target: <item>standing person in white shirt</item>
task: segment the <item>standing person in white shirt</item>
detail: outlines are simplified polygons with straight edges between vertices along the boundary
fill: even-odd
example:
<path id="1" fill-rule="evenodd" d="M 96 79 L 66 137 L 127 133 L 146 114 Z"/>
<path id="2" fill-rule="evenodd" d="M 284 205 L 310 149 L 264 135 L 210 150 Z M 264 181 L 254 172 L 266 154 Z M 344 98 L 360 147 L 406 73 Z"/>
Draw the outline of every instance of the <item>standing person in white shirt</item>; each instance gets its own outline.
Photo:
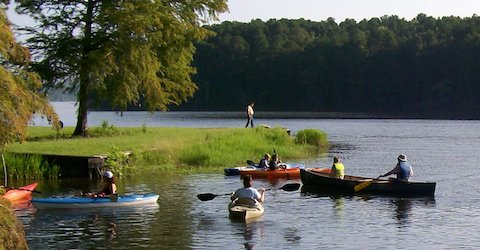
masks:
<path id="1" fill-rule="evenodd" d="M 254 102 L 250 102 L 247 107 L 247 122 L 245 126 L 246 127 L 248 127 L 249 123 L 252 128 L 254 127 L 253 120 L 254 111 L 253 106 L 254 108 Z"/>

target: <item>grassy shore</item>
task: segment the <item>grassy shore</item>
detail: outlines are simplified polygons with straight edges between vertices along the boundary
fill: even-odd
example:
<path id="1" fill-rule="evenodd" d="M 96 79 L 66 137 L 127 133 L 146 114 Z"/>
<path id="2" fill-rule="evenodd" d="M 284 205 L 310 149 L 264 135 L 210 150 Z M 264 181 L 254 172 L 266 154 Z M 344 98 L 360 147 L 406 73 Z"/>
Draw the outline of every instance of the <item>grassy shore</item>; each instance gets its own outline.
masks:
<path id="1" fill-rule="evenodd" d="M 193 173 L 209 173 L 223 171 L 223 168 L 246 165 L 246 160 L 258 161 L 266 152 L 271 153 L 275 149 L 283 161 L 291 161 L 315 157 L 328 150 L 327 135 L 320 131 L 310 130 L 298 133 L 302 138 L 291 137 L 281 128 L 268 129 L 259 127 L 253 129 L 239 128 L 181 128 L 155 127 L 117 128 L 107 124 L 102 124 L 102 126 L 89 128 L 89 138 L 70 138 L 74 128 L 66 126 L 59 135 L 49 127 L 29 127 L 27 142 L 12 144 L 7 148 L 8 152 L 81 156 L 105 155 L 109 158 L 118 160 L 110 164 L 120 172 L 125 174 L 136 173 L 188 174 Z M 128 160 L 128 166 L 122 163 L 126 159 L 120 159 L 123 152 L 131 152 L 132 158 Z"/>

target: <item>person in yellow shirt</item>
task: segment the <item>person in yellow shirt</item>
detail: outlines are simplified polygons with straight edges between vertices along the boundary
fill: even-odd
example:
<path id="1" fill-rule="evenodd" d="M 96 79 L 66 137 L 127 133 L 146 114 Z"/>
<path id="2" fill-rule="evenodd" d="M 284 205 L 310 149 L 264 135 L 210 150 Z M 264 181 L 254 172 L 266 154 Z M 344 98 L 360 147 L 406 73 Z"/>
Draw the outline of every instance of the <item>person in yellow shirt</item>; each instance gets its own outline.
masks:
<path id="1" fill-rule="evenodd" d="M 333 159 L 333 164 L 331 170 L 331 175 L 337 178 L 342 179 L 344 178 L 344 165 L 341 163 L 340 162 L 339 157 L 335 156 Z"/>

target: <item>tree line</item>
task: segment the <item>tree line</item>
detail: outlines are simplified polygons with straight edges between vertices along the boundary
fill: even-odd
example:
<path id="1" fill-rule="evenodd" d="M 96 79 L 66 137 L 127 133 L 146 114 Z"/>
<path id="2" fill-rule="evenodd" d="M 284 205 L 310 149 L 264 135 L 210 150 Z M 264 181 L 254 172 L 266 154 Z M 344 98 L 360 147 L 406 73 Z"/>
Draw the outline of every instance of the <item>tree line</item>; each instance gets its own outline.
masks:
<path id="1" fill-rule="evenodd" d="M 358 22 L 350 18 L 338 24 L 333 18 L 318 22 L 304 20 L 272 19 L 268 21 L 253 20 L 249 23 L 227 22 L 203 27 L 216 33 L 216 35 L 195 43 L 196 50 L 193 65 L 198 71 L 192 78 L 199 88 L 193 98 L 177 109 L 184 110 L 243 110 L 248 102 L 255 101 L 257 109 L 272 111 L 363 112 L 390 116 L 460 118 L 480 118 L 480 102 L 476 100 L 480 95 L 480 18 L 476 15 L 466 18 L 454 17 L 434 18 L 423 14 L 409 21 L 393 16 L 386 16 Z"/>

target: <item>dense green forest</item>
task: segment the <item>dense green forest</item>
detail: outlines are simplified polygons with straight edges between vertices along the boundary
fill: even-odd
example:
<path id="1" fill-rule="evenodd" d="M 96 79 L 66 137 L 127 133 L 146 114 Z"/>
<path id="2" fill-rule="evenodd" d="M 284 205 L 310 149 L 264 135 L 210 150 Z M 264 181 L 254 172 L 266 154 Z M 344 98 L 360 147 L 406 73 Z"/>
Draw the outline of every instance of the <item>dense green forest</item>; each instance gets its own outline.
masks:
<path id="1" fill-rule="evenodd" d="M 480 63 L 480 18 L 476 16 L 466 18 L 452 17 L 435 18 L 420 14 L 410 21 L 393 16 L 386 16 L 358 22 L 350 18 L 338 24 L 332 18 L 319 22 L 300 20 L 274 19 L 267 21 L 253 20 L 249 23 L 229 22 L 208 26 L 216 35 L 196 44 L 196 52 L 193 63 L 197 71 L 193 78 L 199 89 L 191 100 L 179 107 L 170 107 L 176 110 L 243 110 L 249 101 L 255 101 L 257 110 L 270 111 L 360 112 L 397 117 L 476 118 L 480 118 Z"/>

